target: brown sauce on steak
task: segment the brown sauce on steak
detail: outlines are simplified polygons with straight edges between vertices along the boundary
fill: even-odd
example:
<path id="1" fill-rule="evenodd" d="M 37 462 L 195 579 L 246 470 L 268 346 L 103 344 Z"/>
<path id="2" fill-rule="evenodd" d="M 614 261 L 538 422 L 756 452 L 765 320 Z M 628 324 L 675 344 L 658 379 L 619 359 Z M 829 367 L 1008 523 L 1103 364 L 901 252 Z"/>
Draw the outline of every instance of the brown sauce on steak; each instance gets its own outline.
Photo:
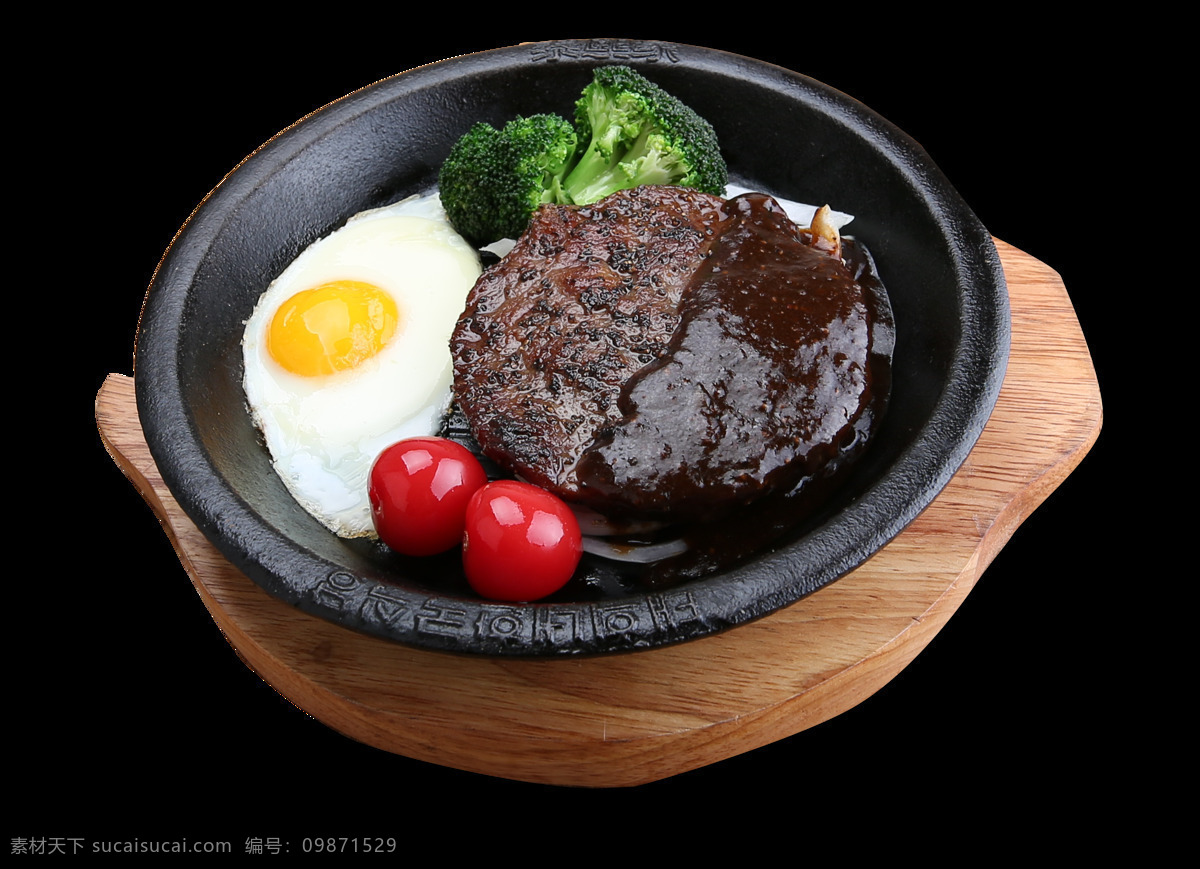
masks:
<path id="1" fill-rule="evenodd" d="M 789 488 L 836 457 L 842 445 L 855 438 L 855 424 L 872 397 L 869 373 L 871 322 L 866 293 L 845 265 L 795 227 L 773 200 L 761 194 L 747 194 L 728 203 L 733 217 L 689 281 L 680 306 L 680 324 L 665 355 L 635 374 L 624 387 L 619 404 L 625 416 L 601 441 L 586 451 L 576 469 L 582 500 L 603 511 L 630 511 L 639 515 L 699 519 L 750 502 L 770 492 Z"/>
<path id="2" fill-rule="evenodd" d="M 722 199 L 684 188 L 645 187 L 619 193 L 588 207 L 542 207 L 505 259 L 486 270 L 474 287 L 450 343 L 455 362 L 455 396 L 485 454 L 520 477 L 578 501 L 577 461 L 602 430 L 622 419 L 617 403 L 622 389 L 635 373 L 664 354 L 679 325 L 681 299 L 687 282 L 728 219 Z"/>
<path id="3" fill-rule="evenodd" d="M 652 584 L 708 572 L 767 544 L 809 513 L 869 439 L 888 395 L 892 331 L 890 310 L 867 253 L 845 239 L 845 262 L 820 247 L 765 194 L 748 194 L 728 201 L 681 188 L 637 188 L 585 208 L 543 207 L 511 253 L 479 279 L 453 337 L 456 399 L 485 455 L 510 472 L 617 519 L 648 518 L 682 524 L 692 544 L 689 554 L 645 570 Z"/>

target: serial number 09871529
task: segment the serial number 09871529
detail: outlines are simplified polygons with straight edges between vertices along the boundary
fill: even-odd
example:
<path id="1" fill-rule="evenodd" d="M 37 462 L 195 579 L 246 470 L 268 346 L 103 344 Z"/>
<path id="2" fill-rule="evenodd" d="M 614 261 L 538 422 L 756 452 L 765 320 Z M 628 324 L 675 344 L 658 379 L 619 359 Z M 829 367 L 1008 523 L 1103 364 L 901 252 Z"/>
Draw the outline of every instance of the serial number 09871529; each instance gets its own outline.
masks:
<path id="1" fill-rule="evenodd" d="M 311 838 L 307 837 L 302 840 L 302 850 L 306 853 L 392 853 L 397 850 L 397 842 L 396 838 L 370 837 L 329 837 Z"/>

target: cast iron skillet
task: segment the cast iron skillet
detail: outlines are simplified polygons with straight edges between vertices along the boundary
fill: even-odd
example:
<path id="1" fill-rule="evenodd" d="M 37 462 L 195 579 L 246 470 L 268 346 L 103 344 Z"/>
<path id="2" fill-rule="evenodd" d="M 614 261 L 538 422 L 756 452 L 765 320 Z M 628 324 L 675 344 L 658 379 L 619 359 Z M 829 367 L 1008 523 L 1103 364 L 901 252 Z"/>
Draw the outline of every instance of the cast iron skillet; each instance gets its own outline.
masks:
<path id="1" fill-rule="evenodd" d="M 487 655 L 545 656 L 645 649 L 711 634 L 765 615 L 830 583 L 868 558 L 926 507 L 959 467 L 991 413 L 1003 376 L 1009 345 L 1008 293 L 991 237 L 923 150 L 895 127 L 843 94 L 793 72 L 735 55 L 684 45 L 591 40 L 532 44 L 464 56 L 402 73 L 340 99 L 274 137 L 229 175 L 195 212 L 166 253 L 147 294 L 134 357 L 138 410 L 152 454 L 178 503 L 219 550 L 265 590 L 307 612 L 374 635 L 424 648 Z M 891 406 L 874 444 L 827 507 L 774 550 L 721 573 L 657 593 L 566 594 L 540 605 L 493 604 L 470 595 L 454 552 L 442 559 L 408 560 L 366 542 L 342 542 L 295 504 L 273 471 L 244 404 L 240 342 L 244 323 L 263 289 L 306 246 L 340 226 L 350 215 L 434 187 L 439 166 L 453 141 L 477 120 L 500 125 L 514 115 L 554 110 L 567 116 L 593 68 L 604 61 L 628 63 L 691 105 L 715 125 L 734 181 L 857 215 L 848 230 L 871 250 L 891 297 L 897 328 Z"/>

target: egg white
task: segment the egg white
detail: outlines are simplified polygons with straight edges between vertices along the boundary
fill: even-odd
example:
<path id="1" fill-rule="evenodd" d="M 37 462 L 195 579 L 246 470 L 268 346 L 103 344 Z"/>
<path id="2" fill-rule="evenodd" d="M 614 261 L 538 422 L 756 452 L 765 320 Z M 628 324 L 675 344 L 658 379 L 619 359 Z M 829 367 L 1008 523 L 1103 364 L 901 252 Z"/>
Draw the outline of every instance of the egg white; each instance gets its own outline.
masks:
<path id="1" fill-rule="evenodd" d="M 405 437 L 435 434 L 450 403 L 453 365 L 448 342 L 468 292 L 481 272 L 478 253 L 450 228 L 437 196 L 412 197 L 397 204 L 355 215 L 339 230 L 311 245 L 267 288 L 246 325 L 243 340 L 244 386 L 252 418 L 261 430 L 277 472 L 297 502 L 328 528 L 343 537 L 374 536 L 367 491 L 370 467 L 383 448 Z M 366 281 L 391 294 L 400 312 L 397 331 L 380 352 L 352 369 L 320 377 L 304 377 L 285 370 L 267 352 L 267 333 L 278 306 L 296 293 L 334 280 Z"/>

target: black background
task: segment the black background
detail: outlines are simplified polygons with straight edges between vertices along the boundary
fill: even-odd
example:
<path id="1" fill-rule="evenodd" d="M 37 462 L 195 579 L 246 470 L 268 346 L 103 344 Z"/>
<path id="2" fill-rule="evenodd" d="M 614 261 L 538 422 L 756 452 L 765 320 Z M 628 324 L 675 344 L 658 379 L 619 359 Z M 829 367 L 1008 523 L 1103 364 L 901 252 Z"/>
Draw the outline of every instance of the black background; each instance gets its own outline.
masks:
<path id="1" fill-rule="evenodd" d="M 1094 255 L 1095 224 L 1110 224 L 1134 192 L 1113 168 L 1119 147 L 1101 111 L 1113 94 L 1097 82 L 1098 56 L 1063 51 L 1072 36 L 1029 27 L 962 26 L 952 40 L 917 25 L 816 24 L 825 12 L 815 9 L 772 38 L 642 33 L 761 58 L 812 76 L 853 96 L 899 126 L 925 147 L 993 234 L 1052 266 L 1063 277 L 1090 345 L 1106 402 L 1105 430 L 1080 467 L 1017 532 L 955 616 L 916 661 L 877 694 L 840 717 L 761 750 L 639 789 L 599 791 L 520 784 L 431 766 L 356 744 L 300 712 L 244 666 L 209 618 L 151 512 L 103 450 L 91 416 L 95 394 L 107 372 L 129 373 L 140 304 L 155 265 L 192 208 L 249 152 L 292 121 L 350 91 L 397 72 L 454 54 L 577 33 L 480 29 L 480 37 L 420 37 L 397 28 L 389 35 L 315 25 L 287 42 L 215 21 L 197 21 L 189 38 L 174 31 L 90 45 L 69 64 L 74 82 L 53 101 L 42 129 L 53 177 L 30 197 L 57 241 L 40 274 L 70 268 L 69 297 L 83 334 L 73 359 L 66 474 L 51 460 L 51 527 L 39 531 L 39 561 L 16 584 L 9 712 L 16 723 L 20 808 L 8 817 L 8 835 L 120 838 L 298 836 L 428 836 L 434 819 L 474 824 L 524 815 L 514 830 L 538 832 L 546 821 L 581 834 L 689 815 L 688 840 L 736 814 L 786 809 L 816 834 L 833 818 L 853 818 L 869 827 L 902 816 L 927 831 L 956 816 L 977 817 L 1003 793 L 1005 814 L 1050 826 L 1061 801 L 1076 804 L 1102 793 L 1124 758 L 1097 757 L 1089 742 L 1109 735 L 1123 715 L 1113 610 L 1096 605 L 1112 590 L 1119 535 L 1111 485 L 1121 454 L 1114 389 L 1124 332 L 1106 309 L 1122 277 Z M 31 69 L 25 93 L 35 96 L 54 86 Z"/>

